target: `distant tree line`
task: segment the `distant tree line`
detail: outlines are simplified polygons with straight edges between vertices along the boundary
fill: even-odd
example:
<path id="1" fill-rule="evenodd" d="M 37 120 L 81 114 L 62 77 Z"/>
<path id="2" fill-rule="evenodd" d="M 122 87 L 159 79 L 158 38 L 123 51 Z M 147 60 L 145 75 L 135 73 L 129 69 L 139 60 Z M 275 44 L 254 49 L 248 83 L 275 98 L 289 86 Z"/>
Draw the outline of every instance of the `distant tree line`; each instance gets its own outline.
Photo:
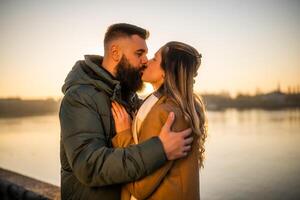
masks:
<path id="1" fill-rule="evenodd" d="M 300 93 L 283 93 L 279 91 L 275 91 L 270 93 L 264 94 L 257 94 L 252 96 L 250 95 L 240 94 L 233 98 L 228 93 L 214 94 L 203 94 L 201 95 L 203 99 L 206 106 L 207 110 L 223 110 L 228 108 L 247 109 L 255 108 L 264 109 L 271 109 L 294 108 L 300 108 Z M 19 98 L 10 98 L 6 99 L 0 99 L 0 117 L 17 117 L 37 115 L 56 114 L 58 113 L 61 100 L 48 99 L 44 100 L 23 100 Z"/>
<path id="2" fill-rule="evenodd" d="M 23 100 L 19 98 L 10 98 L 8 99 L 0 99 L 0 117 L 18 117 L 36 115 L 42 115 L 54 113 L 57 113 L 59 108 L 60 101 L 55 101 L 54 99 L 38 100 Z"/>
<path id="3" fill-rule="evenodd" d="M 271 93 L 254 95 L 253 96 L 240 94 L 233 98 L 226 94 L 221 95 L 211 94 L 203 94 L 202 97 L 205 103 L 208 110 L 221 110 L 229 108 L 246 109 L 256 108 L 263 109 L 271 109 L 294 108 L 300 108 L 300 94 L 288 94 L 276 91 Z"/>

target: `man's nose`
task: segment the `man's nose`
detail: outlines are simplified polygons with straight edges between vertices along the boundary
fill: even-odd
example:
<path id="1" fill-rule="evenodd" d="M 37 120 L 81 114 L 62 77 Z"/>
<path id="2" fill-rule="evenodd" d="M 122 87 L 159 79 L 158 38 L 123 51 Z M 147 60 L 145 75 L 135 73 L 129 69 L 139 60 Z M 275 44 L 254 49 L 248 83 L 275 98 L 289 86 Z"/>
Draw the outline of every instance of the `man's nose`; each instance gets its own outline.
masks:
<path id="1" fill-rule="evenodd" d="M 144 64 L 147 64 L 148 63 L 148 59 L 147 56 L 143 56 L 141 61 L 143 65 Z"/>

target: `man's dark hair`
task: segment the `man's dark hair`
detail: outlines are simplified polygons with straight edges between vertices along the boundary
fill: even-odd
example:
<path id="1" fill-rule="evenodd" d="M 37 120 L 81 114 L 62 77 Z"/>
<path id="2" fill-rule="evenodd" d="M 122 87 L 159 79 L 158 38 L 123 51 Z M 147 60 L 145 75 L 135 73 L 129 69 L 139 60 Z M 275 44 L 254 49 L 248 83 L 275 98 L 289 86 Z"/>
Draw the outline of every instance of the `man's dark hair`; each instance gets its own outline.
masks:
<path id="1" fill-rule="evenodd" d="M 149 32 L 145 29 L 142 28 L 131 24 L 123 23 L 117 23 L 119 24 L 114 24 L 108 27 L 104 39 L 104 47 L 106 48 L 108 43 L 113 40 L 123 37 L 129 37 L 133 35 L 137 35 L 146 40 L 149 36 Z"/>

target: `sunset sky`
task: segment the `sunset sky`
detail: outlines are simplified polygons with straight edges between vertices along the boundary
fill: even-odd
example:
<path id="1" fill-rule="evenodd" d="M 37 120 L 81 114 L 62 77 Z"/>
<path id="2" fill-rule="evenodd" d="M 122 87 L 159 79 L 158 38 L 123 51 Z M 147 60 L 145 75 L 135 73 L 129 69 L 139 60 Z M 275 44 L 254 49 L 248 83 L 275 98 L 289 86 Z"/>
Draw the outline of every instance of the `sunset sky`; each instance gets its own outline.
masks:
<path id="1" fill-rule="evenodd" d="M 22 1 L 12 0 L 0 0 L 0 23 L 1 29 L 0 36 L 0 98 L 5 97 L 42 98 L 62 96 L 61 87 L 67 74 L 78 59 L 82 59 L 84 54 L 103 54 L 103 38 L 107 27 L 113 23 L 124 22 L 136 24 L 149 30 L 151 34 L 147 42 L 149 50 L 148 58 L 152 57 L 157 50 L 168 41 L 175 40 L 190 44 L 197 48 L 203 57 L 201 65 L 196 82 L 195 89 L 201 92 L 218 92 L 224 90 L 228 91 L 233 95 L 239 92 L 247 92 L 254 93 L 257 87 L 263 92 L 275 89 L 279 82 L 284 90 L 290 85 L 295 86 L 300 84 L 300 1 L 295 0 L 281 1 L 258 0 L 232 1 L 197 0 L 189 1 L 164 1 L 160 0 L 138 1 L 102 1 L 98 0 L 90 1 L 26 0 Z"/>

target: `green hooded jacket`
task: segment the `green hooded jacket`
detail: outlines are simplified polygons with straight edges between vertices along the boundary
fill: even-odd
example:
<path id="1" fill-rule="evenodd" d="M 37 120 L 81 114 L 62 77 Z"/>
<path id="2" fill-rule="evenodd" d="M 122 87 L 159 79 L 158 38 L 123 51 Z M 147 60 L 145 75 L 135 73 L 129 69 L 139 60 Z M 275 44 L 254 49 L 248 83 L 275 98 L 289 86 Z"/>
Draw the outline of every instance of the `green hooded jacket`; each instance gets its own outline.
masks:
<path id="1" fill-rule="evenodd" d="M 61 162 L 61 196 L 63 200 L 70 199 L 74 200 L 79 199 L 89 200 L 91 199 L 116 200 L 120 199 L 120 191 L 122 183 L 130 182 L 141 178 L 151 173 L 166 163 L 167 159 L 161 142 L 158 137 L 154 137 L 140 144 L 131 146 L 126 148 L 112 148 L 111 140 L 115 133 L 114 124 L 111 112 L 111 101 L 116 100 L 125 106 L 127 110 L 131 111 L 136 110 L 139 102 L 136 94 L 132 94 L 128 101 L 121 98 L 121 89 L 120 82 L 112 77 L 112 75 L 101 66 L 102 60 L 100 56 L 91 55 L 85 56 L 85 60 L 78 61 L 68 75 L 62 88 L 64 95 L 61 104 L 59 116 L 60 120 L 61 130 L 60 156 Z"/>

